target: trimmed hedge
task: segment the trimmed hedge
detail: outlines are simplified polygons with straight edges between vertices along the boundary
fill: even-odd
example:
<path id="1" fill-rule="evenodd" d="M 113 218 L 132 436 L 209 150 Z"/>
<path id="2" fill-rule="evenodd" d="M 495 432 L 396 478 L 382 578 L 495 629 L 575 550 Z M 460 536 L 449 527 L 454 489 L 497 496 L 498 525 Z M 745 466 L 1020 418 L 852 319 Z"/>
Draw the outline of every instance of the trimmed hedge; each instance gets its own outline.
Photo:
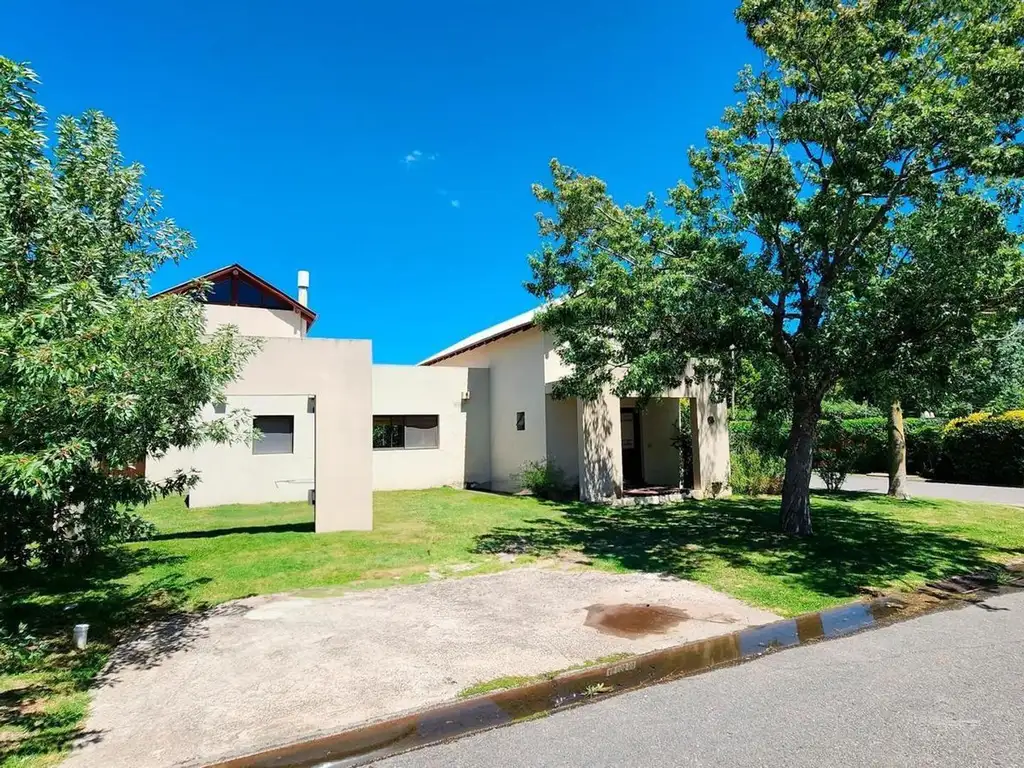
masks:
<path id="1" fill-rule="evenodd" d="M 1013 486 L 1024 486 L 1024 411 L 1010 411 L 998 416 L 982 412 L 950 421 L 944 428 L 942 438 L 943 451 L 935 477 L 952 482 Z"/>

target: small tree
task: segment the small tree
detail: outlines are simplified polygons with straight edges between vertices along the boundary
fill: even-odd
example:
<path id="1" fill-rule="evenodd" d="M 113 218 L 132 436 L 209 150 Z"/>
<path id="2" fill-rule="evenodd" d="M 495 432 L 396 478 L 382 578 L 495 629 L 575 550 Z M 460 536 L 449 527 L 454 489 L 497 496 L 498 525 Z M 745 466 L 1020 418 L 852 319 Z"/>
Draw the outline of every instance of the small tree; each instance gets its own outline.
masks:
<path id="1" fill-rule="evenodd" d="M 722 127 L 709 130 L 707 148 L 690 150 L 692 180 L 669 191 L 669 213 L 651 195 L 641 206 L 617 206 L 602 181 L 552 161 L 550 187 L 535 186 L 535 195 L 555 212 L 538 220 L 545 245 L 531 260 L 535 278 L 528 287 L 540 297 L 562 297 L 540 320 L 555 336 L 574 371 L 558 388 L 563 393 L 593 398 L 603 385 L 648 396 L 679 382 L 690 358 L 729 387 L 731 345 L 751 361 L 771 357 L 782 375 L 790 422 L 780 520 L 785 531 L 803 536 L 812 533 L 809 496 L 813 449 L 824 396 L 853 371 L 871 375 L 887 370 L 890 349 L 925 350 L 943 334 L 969 337 L 977 319 L 997 302 L 1018 297 L 1023 267 L 1019 238 L 1008 230 L 1008 216 L 1018 213 L 1024 153 L 1020 143 L 1024 110 L 1024 3 L 1012 0 L 743 0 L 736 15 L 766 59 L 762 71 L 744 70 L 739 81 L 740 103 L 726 111 Z"/>
<path id="2" fill-rule="evenodd" d="M 824 418 L 820 426 L 815 453 L 817 471 L 829 491 L 837 491 L 841 489 L 859 456 L 858 446 L 844 428 L 842 419 L 837 416 L 829 416 Z"/>
<path id="3" fill-rule="evenodd" d="M 236 430 L 230 421 L 203 422 L 200 407 L 219 397 L 253 347 L 230 328 L 205 336 L 203 305 L 183 295 L 148 299 L 149 277 L 159 265 L 185 257 L 193 245 L 190 236 L 170 220 L 158 218 L 160 196 L 141 187 L 142 166 L 122 164 L 114 122 L 97 112 L 59 120 L 53 152 L 46 149 L 42 109 L 35 100 L 32 70 L 0 57 L 0 557 L 9 565 L 24 565 L 34 556 L 49 564 L 65 562 L 107 543 L 138 535 L 145 527 L 129 510 L 159 495 L 185 491 L 197 478 L 184 472 L 158 484 L 128 470 L 137 461 L 175 447 L 192 447 L 207 439 L 228 440 Z"/>

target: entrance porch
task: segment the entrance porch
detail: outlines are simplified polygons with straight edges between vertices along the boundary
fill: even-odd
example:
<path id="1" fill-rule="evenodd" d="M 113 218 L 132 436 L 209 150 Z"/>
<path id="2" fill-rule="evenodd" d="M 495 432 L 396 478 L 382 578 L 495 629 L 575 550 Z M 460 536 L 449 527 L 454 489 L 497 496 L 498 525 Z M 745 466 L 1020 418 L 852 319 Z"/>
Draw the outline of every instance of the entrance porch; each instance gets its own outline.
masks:
<path id="1" fill-rule="evenodd" d="M 635 398 L 620 398 L 608 391 L 596 401 L 546 399 L 547 459 L 561 469 L 567 480 L 578 484 L 580 500 L 621 505 L 646 504 L 725 495 L 729 492 L 729 442 L 726 405 L 710 400 L 708 388 L 691 382 L 640 405 Z M 679 428 L 682 402 L 688 402 L 689 436 Z"/>

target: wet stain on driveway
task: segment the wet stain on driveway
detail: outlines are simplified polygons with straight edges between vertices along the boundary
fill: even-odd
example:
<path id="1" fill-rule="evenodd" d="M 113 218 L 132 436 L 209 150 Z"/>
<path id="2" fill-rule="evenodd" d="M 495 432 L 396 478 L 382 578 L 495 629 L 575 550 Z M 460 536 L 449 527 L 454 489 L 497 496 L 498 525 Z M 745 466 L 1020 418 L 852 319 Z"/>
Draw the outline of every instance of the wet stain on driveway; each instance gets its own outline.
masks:
<path id="1" fill-rule="evenodd" d="M 587 607 L 587 616 L 583 625 L 593 628 L 602 633 L 625 638 L 637 638 L 652 634 L 663 634 L 680 623 L 691 618 L 686 611 L 669 606 L 646 604 L 625 604 L 609 605 L 596 604 Z"/>

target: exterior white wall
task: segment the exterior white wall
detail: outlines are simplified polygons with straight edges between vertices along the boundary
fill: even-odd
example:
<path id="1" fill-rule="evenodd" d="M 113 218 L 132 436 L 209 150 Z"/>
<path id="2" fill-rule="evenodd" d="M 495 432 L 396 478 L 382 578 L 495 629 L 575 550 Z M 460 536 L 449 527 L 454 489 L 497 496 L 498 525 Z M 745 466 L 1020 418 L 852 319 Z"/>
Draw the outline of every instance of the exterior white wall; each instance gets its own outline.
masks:
<path id="1" fill-rule="evenodd" d="M 703 396 L 698 395 L 691 402 L 691 425 L 693 441 L 694 469 L 694 489 L 698 495 L 715 496 L 731 493 L 730 480 L 731 465 L 727 407 L 725 401 L 715 403 L 710 399 L 708 388 L 705 384 L 701 389 Z"/>
<path id="2" fill-rule="evenodd" d="M 529 328 L 438 362 L 429 367 L 465 367 L 490 369 L 490 486 L 493 490 L 508 492 L 519 490 L 519 485 L 515 478 L 525 462 L 545 460 L 547 453 L 544 337 L 538 328 Z M 526 430 L 516 430 L 516 414 L 519 410 L 526 413 Z"/>
<path id="3" fill-rule="evenodd" d="M 315 523 L 317 532 L 344 530 L 368 530 L 372 528 L 372 446 L 371 345 L 369 341 L 326 339 L 266 338 L 260 351 L 249 361 L 239 377 L 225 388 L 229 408 L 243 404 L 273 410 L 259 415 L 287 415 L 289 407 L 295 415 L 295 454 L 290 460 L 282 456 L 252 455 L 250 446 L 202 446 L 198 450 L 147 458 L 147 478 L 167 477 L 174 469 L 194 467 L 202 473 L 202 484 L 189 495 L 194 506 L 274 501 L 305 498 L 311 470 L 315 482 L 316 500 Z M 316 397 L 315 417 L 307 413 L 309 395 Z M 315 423 L 312 458 L 309 452 L 310 425 Z"/>
<path id="4" fill-rule="evenodd" d="M 159 480 L 171 476 L 177 469 L 198 470 L 201 476 L 200 483 L 189 492 L 189 502 L 191 507 L 204 507 L 228 504 L 305 501 L 314 485 L 315 459 L 315 414 L 308 413 L 308 397 L 301 395 L 238 395 L 226 397 L 226 411 L 248 410 L 250 416 L 294 416 L 293 450 L 291 454 L 253 454 L 251 441 L 225 445 L 205 444 L 192 451 L 171 450 L 164 456 L 147 460 L 146 474 L 150 479 Z M 203 416 L 208 419 L 216 418 L 211 404 L 204 409 Z"/>
<path id="5" fill-rule="evenodd" d="M 461 367 L 423 367 L 392 365 L 374 365 L 372 371 L 373 415 L 438 415 L 439 437 L 438 448 L 373 450 L 373 486 L 375 490 L 415 489 L 442 486 L 462 487 L 466 484 L 487 484 L 490 480 L 490 416 L 488 371 Z"/>
<path id="6" fill-rule="evenodd" d="M 570 374 L 571 370 L 570 366 L 566 365 L 557 351 L 553 337 L 547 333 L 543 333 L 544 355 L 544 381 L 545 385 L 551 384 L 561 379 Z"/>
<path id="7" fill-rule="evenodd" d="M 593 401 L 577 400 L 580 499 L 586 501 L 600 501 L 622 495 L 623 486 L 622 444 L 621 423 L 621 400 L 606 386 L 600 397 Z"/>
<path id="8" fill-rule="evenodd" d="M 547 455 L 548 461 L 559 467 L 564 474 L 566 482 L 571 486 L 577 482 L 579 475 L 579 450 L 577 420 L 577 402 L 575 398 L 557 400 L 549 395 L 546 398 L 546 411 Z"/>
<path id="9" fill-rule="evenodd" d="M 206 326 L 208 333 L 220 326 L 231 324 L 237 326 L 241 335 L 277 338 L 301 338 L 305 336 L 306 320 L 298 313 L 291 310 L 270 309 L 251 307 L 208 304 L 204 306 L 206 317 Z"/>

